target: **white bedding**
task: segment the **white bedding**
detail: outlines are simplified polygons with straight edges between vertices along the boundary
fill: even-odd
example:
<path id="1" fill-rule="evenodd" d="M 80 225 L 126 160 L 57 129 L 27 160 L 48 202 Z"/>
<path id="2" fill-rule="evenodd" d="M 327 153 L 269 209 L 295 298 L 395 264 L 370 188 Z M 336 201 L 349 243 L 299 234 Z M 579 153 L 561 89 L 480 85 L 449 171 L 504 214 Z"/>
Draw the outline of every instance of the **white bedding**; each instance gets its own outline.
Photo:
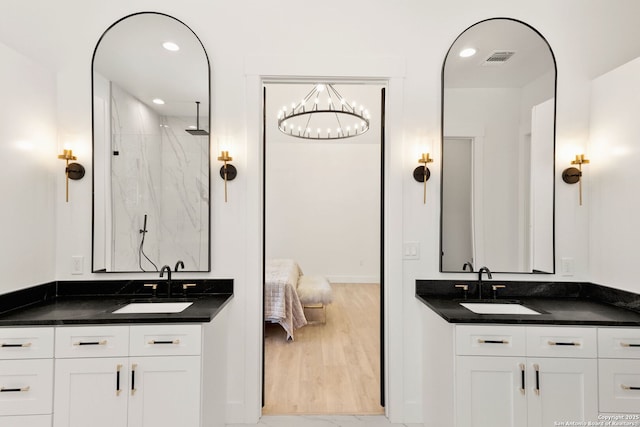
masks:
<path id="1" fill-rule="evenodd" d="M 303 309 L 296 291 L 299 276 L 301 275 L 301 271 L 298 265 L 294 260 L 288 259 L 272 259 L 266 261 L 265 272 L 264 309 L 265 320 L 271 322 L 280 324 L 285 330 L 287 334 L 287 339 L 293 340 L 293 336 L 294 330 L 307 324 Z"/>

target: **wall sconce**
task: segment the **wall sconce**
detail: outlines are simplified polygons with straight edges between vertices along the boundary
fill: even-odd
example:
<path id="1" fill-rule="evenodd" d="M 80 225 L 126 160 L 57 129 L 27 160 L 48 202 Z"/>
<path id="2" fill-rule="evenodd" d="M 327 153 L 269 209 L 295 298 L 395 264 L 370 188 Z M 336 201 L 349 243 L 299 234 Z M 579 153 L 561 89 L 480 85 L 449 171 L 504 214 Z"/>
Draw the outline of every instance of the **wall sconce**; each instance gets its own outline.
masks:
<path id="1" fill-rule="evenodd" d="M 221 155 L 216 159 L 225 163 L 220 170 L 220 175 L 224 180 L 225 204 L 227 201 L 227 181 L 230 181 L 236 178 L 237 174 L 237 169 L 233 165 L 226 163 L 234 159 L 229 155 L 229 151 L 221 151 Z"/>
<path id="2" fill-rule="evenodd" d="M 62 154 L 58 155 L 58 159 L 62 159 L 66 161 L 65 173 L 66 179 L 66 202 L 70 201 L 69 200 L 69 179 L 78 180 L 84 177 L 85 173 L 85 168 L 81 164 L 77 163 L 69 163 L 70 160 L 77 160 L 77 156 L 74 156 L 71 149 L 64 149 Z"/>
<path id="3" fill-rule="evenodd" d="M 584 154 L 580 154 L 575 156 L 575 160 L 571 161 L 571 165 L 578 165 L 578 168 L 570 167 L 564 170 L 562 174 L 562 178 L 565 183 L 572 184 L 579 183 L 579 203 L 582 207 L 582 169 L 581 171 L 582 164 L 588 164 L 591 162 L 585 158 Z"/>
<path id="4" fill-rule="evenodd" d="M 426 183 L 430 177 L 430 171 L 427 166 L 427 164 L 433 162 L 433 159 L 431 159 L 429 153 L 422 153 L 422 157 L 417 161 L 422 164 L 424 164 L 414 169 L 413 174 L 414 179 L 418 182 L 422 182 L 424 186 L 423 204 L 426 204 Z"/>

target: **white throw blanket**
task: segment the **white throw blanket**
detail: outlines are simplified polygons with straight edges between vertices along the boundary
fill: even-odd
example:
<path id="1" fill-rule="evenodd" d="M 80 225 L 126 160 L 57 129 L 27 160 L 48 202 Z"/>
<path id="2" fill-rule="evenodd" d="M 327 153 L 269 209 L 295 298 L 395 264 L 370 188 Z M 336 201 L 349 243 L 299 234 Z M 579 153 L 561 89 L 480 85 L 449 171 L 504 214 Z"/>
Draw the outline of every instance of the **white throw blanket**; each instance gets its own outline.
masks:
<path id="1" fill-rule="evenodd" d="M 287 339 L 293 340 L 293 334 L 294 330 L 307 324 L 303 309 L 296 291 L 298 281 L 301 271 L 297 263 L 290 259 L 273 259 L 267 261 L 265 267 L 264 315 L 266 321 L 277 323 L 281 325 L 285 330 L 287 334 Z"/>

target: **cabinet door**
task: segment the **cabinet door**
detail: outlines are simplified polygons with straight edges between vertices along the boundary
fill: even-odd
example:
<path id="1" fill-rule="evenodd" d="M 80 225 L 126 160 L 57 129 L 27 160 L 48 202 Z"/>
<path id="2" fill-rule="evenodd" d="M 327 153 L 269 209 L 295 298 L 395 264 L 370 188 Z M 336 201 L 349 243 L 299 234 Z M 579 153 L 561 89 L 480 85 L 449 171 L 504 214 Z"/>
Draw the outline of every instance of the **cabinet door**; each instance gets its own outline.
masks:
<path id="1" fill-rule="evenodd" d="M 132 383 L 129 399 L 129 427 L 199 427 L 200 421 L 200 379 L 201 375 L 200 356 L 163 356 L 159 357 L 144 357 L 130 358 L 131 379 Z"/>
<path id="2" fill-rule="evenodd" d="M 529 427 L 540 427 L 553 426 L 555 422 L 575 421 L 580 422 L 597 421 L 598 410 L 597 371 L 597 359 L 539 358 L 535 359 L 527 358 L 527 388 L 529 423 Z"/>
<path id="3" fill-rule="evenodd" d="M 511 357 L 457 356 L 456 361 L 456 427 L 527 427 L 527 404 L 526 397 L 522 388 L 522 371 L 524 367 L 525 358 Z"/>
<path id="4" fill-rule="evenodd" d="M 55 374 L 54 427 L 127 427 L 127 404 L 129 385 L 129 374 L 127 358 L 88 358 L 84 359 L 56 359 Z"/>

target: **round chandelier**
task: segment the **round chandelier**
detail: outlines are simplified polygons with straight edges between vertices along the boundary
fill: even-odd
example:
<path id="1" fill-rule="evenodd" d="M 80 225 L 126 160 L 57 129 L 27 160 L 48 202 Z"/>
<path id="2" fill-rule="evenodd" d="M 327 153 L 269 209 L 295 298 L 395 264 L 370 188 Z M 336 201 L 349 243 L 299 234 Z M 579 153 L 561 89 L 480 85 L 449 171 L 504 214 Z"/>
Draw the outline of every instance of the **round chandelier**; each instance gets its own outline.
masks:
<path id="1" fill-rule="evenodd" d="M 278 113 L 278 128 L 284 134 L 300 138 L 316 140 L 328 140 L 343 139 L 361 135 L 369 130 L 370 120 L 369 112 L 362 105 L 358 105 L 355 101 L 349 102 L 339 94 L 332 84 L 322 83 L 316 85 L 301 101 L 292 103 L 290 107 L 284 106 Z"/>

